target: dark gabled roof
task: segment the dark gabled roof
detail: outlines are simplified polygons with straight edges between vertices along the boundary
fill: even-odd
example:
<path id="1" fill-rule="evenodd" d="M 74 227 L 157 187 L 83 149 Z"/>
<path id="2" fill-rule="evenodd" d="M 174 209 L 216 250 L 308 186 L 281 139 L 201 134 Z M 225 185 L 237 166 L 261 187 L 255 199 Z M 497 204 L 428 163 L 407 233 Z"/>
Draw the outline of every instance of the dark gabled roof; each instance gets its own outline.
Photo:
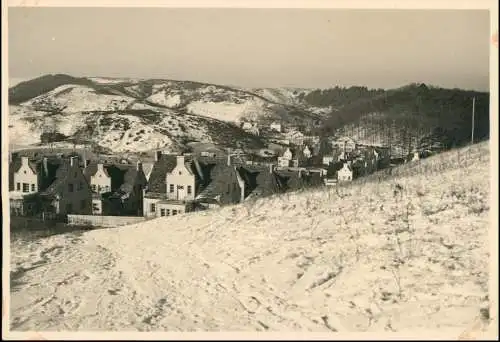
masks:
<path id="1" fill-rule="evenodd" d="M 53 180 L 49 180 L 48 183 L 50 183 L 46 189 L 41 192 L 41 195 L 50 196 L 55 195 L 58 190 L 60 185 L 64 183 L 68 175 L 70 167 L 70 160 L 60 160 L 60 164 L 55 164 L 55 173 L 53 176 Z"/>
<path id="2" fill-rule="evenodd" d="M 341 162 L 334 162 L 329 165 L 327 169 L 327 177 L 331 177 L 336 176 L 337 172 L 338 171 L 343 167 L 343 163 Z"/>
<path id="3" fill-rule="evenodd" d="M 144 174 L 141 169 L 141 171 L 137 170 L 137 166 L 134 166 L 130 165 L 126 167 L 119 165 L 122 167 L 118 167 L 118 168 L 123 170 L 124 172 L 123 182 L 120 186 L 119 191 L 122 193 L 131 193 L 133 190 L 134 186 L 138 180 L 138 177 L 142 177 L 140 178 L 139 183 L 141 180 L 144 185 L 146 184 L 146 179 Z"/>
<path id="4" fill-rule="evenodd" d="M 223 163 L 219 163 L 214 165 L 211 171 L 210 175 L 210 179 L 208 185 L 202 190 L 198 196 L 199 198 L 208 199 L 214 199 L 220 194 L 226 191 L 227 186 L 232 178 L 231 175 L 235 175 L 236 177 L 237 172 L 239 177 L 239 166 L 230 166 Z"/>
<path id="5" fill-rule="evenodd" d="M 159 160 L 155 162 L 155 163 L 152 169 L 148 183 L 148 191 L 156 193 L 166 193 L 166 177 L 167 173 L 171 172 L 175 167 L 177 162 L 176 155 L 170 154 L 162 154 Z"/>
<path id="6" fill-rule="evenodd" d="M 309 172 L 304 175 L 304 180 L 307 186 L 311 186 L 311 187 L 324 185 L 323 184 L 323 181 L 320 173 L 318 172 Z"/>
<path id="7" fill-rule="evenodd" d="M 298 171 L 294 171 L 285 169 L 286 170 L 282 170 L 276 171 L 279 176 L 283 179 L 285 183 L 285 187 L 287 191 L 300 189 L 306 185 L 305 181 L 304 183 L 304 178 L 300 175 Z"/>
<path id="8" fill-rule="evenodd" d="M 246 174 L 244 178 L 246 184 L 248 181 L 248 188 L 249 192 L 261 196 L 266 196 L 286 191 L 286 180 L 274 171 L 271 172 L 268 167 L 249 167 L 244 167 Z"/>

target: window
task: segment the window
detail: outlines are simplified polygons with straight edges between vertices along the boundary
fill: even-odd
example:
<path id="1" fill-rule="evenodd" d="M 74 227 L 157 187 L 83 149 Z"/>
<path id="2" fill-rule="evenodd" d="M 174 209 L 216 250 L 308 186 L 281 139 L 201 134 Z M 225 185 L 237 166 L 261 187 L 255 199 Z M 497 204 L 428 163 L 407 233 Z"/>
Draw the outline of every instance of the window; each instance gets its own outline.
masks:
<path id="1" fill-rule="evenodd" d="M 79 182 L 78 190 L 82 190 L 83 188 L 83 182 Z"/>
<path id="2" fill-rule="evenodd" d="M 19 191 L 21 190 L 21 185 L 22 184 L 18 183 L 16 185 L 16 190 Z"/>
<path id="3" fill-rule="evenodd" d="M 177 189 L 183 190 L 184 188 L 184 186 L 180 185 L 179 186 L 178 184 Z"/>
<path id="4" fill-rule="evenodd" d="M 170 192 L 173 193 L 174 191 L 174 184 L 170 184 Z"/>
<path id="5" fill-rule="evenodd" d="M 166 209 L 166 216 L 170 216 L 170 209 Z"/>
<path id="6" fill-rule="evenodd" d="M 85 200 L 81 200 L 80 203 L 80 208 L 83 209 L 86 207 L 86 201 Z"/>
<path id="7" fill-rule="evenodd" d="M 180 171 L 177 173 L 180 175 L 182 175 L 182 172 Z"/>
<path id="8" fill-rule="evenodd" d="M 96 192 L 96 185 L 94 184 L 92 184 L 92 191 Z"/>
<path id="9" fill-rule="evenodd" d="M 177 215 L 177 210 L 172 210 L 172 215 Z"/>
<path id="10" fill-rule="evenodd" d="M 72 204 L 70 203 L 68 204 L 66 204 L 66 213 L 71 213 L 72 211 Z"/>
<path id="11" fill-rule="evenodd" d="M 34 189 L 36 189 L 36 185 L 35 184 L 31 184 L 31 191 L 33 192 L 37 191 Z"/>
<path id="12" fill-rule="evenodd" d="M 165 216 L 165 209 L 163 208 L 161 208 L 160 212 L 161 210 L 161 216 Z"/>
<path id="13" fill-rule="evenodd" d="M 182 214 L 182 210 L 178 210 L 178 214 Z"/>
<path id="14" fill-rule="evenodd" d="M 69 183 L 68 186 L 68 192 L 73 192 L 74 188 L 74 185 L 71 183 Z"/>
<path id="15" fill-rule="evenodd" d="M 23 183 L 23 190 L 21 190 L 25 193 L 29 192 L 29 184 L 27 183 Z"/>
<path id="16" fill-rule="evenodd" d="M 156 207 L 154 203 L 151 203 L 150 207 L 150 211 L 153 212 L 157 211 L 156 210 Z"/>
<path id="17" fill-rule="evenodd" d="M 190 194 L 192 193 L 192 186 L 188 185 L 187 189 L 187 193 Z"/>

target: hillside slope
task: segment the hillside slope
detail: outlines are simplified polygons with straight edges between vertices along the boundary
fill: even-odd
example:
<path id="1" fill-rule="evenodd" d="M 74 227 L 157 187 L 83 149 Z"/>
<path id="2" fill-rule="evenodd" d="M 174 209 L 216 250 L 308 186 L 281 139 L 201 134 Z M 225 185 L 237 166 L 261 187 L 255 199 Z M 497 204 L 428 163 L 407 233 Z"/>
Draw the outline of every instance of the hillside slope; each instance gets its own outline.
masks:
<path id="1" fill-rule="evenodd" d="M 464 145 L 470 141 L 472 122 L 472 98 L 476 97 L 475 141 L 489 139 L 489 94 L 457 89 L 448 89 L 418 84 L 388 90 L 359 87 L 321 89 L 279 88 L 241 88 L 190 81 L 168 80 L 164 79 L 88 78 L 58 74 L 44 76 L 17 84 L 9 89 L 9 100 L 11 121 L 9 131 L 12 144 L 25 145 L 40 143 L 41 132 L 57 130 L 66 135 L 67 142 L 89 140 L 103 148 L 110 148 L 115 152 L 143 152 L 159 147 L 177 149 L 191 141 L 220 144 L 226 147 L 236 144 L 252 148 L 260 148 L 266 143 L 266 136 L 250 136 L 238 126 L 243 121 L 258 121 L 264 127 L 276 119 L 285 124 L 302 127 L 305 133 L 324 135 L 346 134 L 365 144 L 393 146 L 403 153 L 418 147 L 421 139 L 430 137 L 448 147 Z M 137 120 L 131 119 L 130 115 L 149 119 L 156 116 L 159 123 L 165 117 L 174 124 L 143 123 L 144 127 L 137 127 L 137 132 L 147 132 L 138 137 L 131 135 L 127 127 L 136 125 Z M 104 116 L 118 120 L 112 131 L 101 130 L 98 135 L 80 133 L 93 131 L 99 118 Z M 31 135 L 24 135 L 25 131 L 33 131 Z M 177 127 L 185 127 L 179 134 Z M 435 136 L 436 129 L 443 133 Z M 215 130 L 205 128 L 216 125 Z"/>
<path id="2" fill-rule="evenodd" d="M 480 317 L 486 320 L 488 309 L 489 149 L 487 142 L 404 166 L 395 178 L 376 180 L 381 174 L 336 190 L 319 189 L 267 198 L 217 210 L 152 220 L 142 224 L 114 229 L 93 231 L 80 235 L 70 234 L 55 236 L 34 242 L 12 241 L 11 268 L 11 327 L 15 330 L 78 330 L 201 331 L 404 331 L 464 329 Z"/>
<path id="3" fill-rule="evenodd" d="M 361 143 L 379 145 L 395 145 L 410 150 L 418 147 L 420 139 L 433 135 L 436 130 L 442 132 L 440 142 L 448 147 L 458 147 L 470 143 L 472 128 L 473 99 L 475 98 L 474 138 L 476 142 L 489 139 L 489 93 L 456 89 L 447 89 L 421 84 L 411 84 L 404 87 L 383 91 L 377 91 L 360 96 L 355 100 L 351 99 L 357 94 L 356 87 L 351 91 L 355 93 L 344 99 L 344 104 L 337 107 L 325 121 L 321 130 L 325 133 L 337 132 L 350 135 Z"/>
<path id="4" fill-rule="evenodd" d="M 233 146 L 237 143 L 250 148 L 263 147 L 261 138 L 247 134 L 237 125 L 246 120 L 266 121 L 276 120 L 306 122 L 317 119 L 318 115 L 303 108 L 298 108 L 286 103 L 280 103 L 248 90 L 197 82 L 156 79 L 142 80 L 98 78 L 77 78 L 66 75 L 59 74 L 44 76 L 17 84 L 9 89 L 9 106 L 11 120 L 9 128 L 11 143 L 19 145 L 27 145 L 40 143 L 40 133 L 56 130 L 66 136 L 68 141 L 76 141 L 81 144 L 86 140 L 90 140 L 102 147 L 109 148 L 114 152 L 139 152 L 153 149 L 158 146 L 175 149 L 191 141 L 219 144 L 223 146 Z M 118 124 L 109 126 L 113 131 L 100 130 L 97 134 L 82 136 L 81 132 L 91 132 L 103 117 Z M 154 122 L 142 122 L 146 126 L 137 127 L 137 132 L 144 132 L 140 138 L 133 136 L 128 140 L 129 132 L 127 127 L 134 126 L 137 121 L 130 116 L 140 116 L 141 121 L 155 118 Z M 27 131 L 34 132 L 28 137 L 23 134 Z M 157 124 L 166 118 L 167 124 Z M 178 132 L 177 127 L 181 127 L 182 133 Z"/>

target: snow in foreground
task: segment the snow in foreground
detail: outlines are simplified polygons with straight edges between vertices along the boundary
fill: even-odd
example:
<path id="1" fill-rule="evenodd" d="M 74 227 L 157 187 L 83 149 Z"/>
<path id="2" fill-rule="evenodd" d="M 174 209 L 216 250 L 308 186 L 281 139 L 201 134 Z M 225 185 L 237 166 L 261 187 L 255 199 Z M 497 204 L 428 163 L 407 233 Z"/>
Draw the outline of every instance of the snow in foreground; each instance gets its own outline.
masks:
<path id="1" fill-rule="evenodd" d="M 157 219 L 140 224 L 121 228 L 55 236 L 34 242 L 12 241 L 11 280 L 11 330 L 60 330 L 219 331 L 384 331 L 464 329 L 480 316 L 484 318 L 488 303 L 489 151 L 487 143 L 473 147 L 473 153 L 462 153 L 458 164 L 456 152 L 419 162 L 417 169 L 423 174 L 357 184 L 331 192 L 320 190 L 273 197 L 209 212 Z M 450 169 L 437 172 L 444 165 Z"/>

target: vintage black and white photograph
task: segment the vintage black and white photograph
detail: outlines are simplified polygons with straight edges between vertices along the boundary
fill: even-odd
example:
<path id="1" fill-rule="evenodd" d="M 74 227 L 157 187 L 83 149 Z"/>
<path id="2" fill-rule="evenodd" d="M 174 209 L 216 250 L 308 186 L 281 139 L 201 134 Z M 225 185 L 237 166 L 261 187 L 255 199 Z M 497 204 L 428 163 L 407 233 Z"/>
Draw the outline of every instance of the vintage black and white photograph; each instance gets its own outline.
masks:
<path id="1" fill-rule="evenodd" d="M 490 49 L 499 49 L 487 9 L 209 8 L 135 7 L 8 7 L 8 103 L 2 110 L 5 153 L 5 176 L 4 245 L 9 245 L 9 276 L 8 327 L 10 332 L 209 332 L 424 333 L 496 329 L 496 304 L 491 300 L 490 241 L 492 180 L 490 134 L 490 72 Z"/>

